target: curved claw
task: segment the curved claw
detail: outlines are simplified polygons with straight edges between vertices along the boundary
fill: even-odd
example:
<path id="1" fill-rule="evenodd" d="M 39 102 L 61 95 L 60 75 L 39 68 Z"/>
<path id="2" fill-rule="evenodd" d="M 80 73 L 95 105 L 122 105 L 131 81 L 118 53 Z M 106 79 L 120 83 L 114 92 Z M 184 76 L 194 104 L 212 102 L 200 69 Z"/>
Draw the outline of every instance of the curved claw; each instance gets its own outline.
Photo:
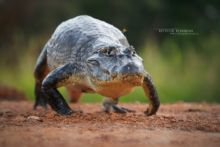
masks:
<path id="1" fill-rule="evenodd" d="M 129 109 L 123 107 L 119 107 L 122 109 L 126 111 L 126 112 L 130 112 L 133 113 L 137 111 Z"/>
<path id="2" fill-rule="evenodd" d="M 70 109 L 58 109 L 54 110 L 59 114 L 64 115 L 72 115 L 70 114 L 74 113 L 74 111 Z"/>
<path id="3" fill-rule="evenodd" d="M 135 110 L 131 110 L 123 107 L 120 107 L 116 105 L 112 105 L 112 108 L 114 112 L 119 113 L 124 113 L 131 112 L 135 112 Z"/>
<path id="4" fill-rule="evenodd" d="M 157 105 L 150 105 L 149 108 L 148 107 L 146 111 L 144 111 L 144 112 L 146 116 L 148 116 L 155 115 L 159 108 L 160 104 L 159 102 Z"/>
<path id="5" fill-rule="evenodd" d="M 82 110 L 78 110 L 66 109 L 58 109 L 60 110 L 55 110 L 58 114 L 63 115 L 70 115 L 76 113 L 80 113 L 81 114 L 84 112 Z"/>
<path id="6" fill-rule="evenodd" d="M 134 110 L 126 109 L 128 108 L 121 107 L 117 105 L 118 103 L 118 98 L 112 99 L 113 98 L 108 98 L 106 97 L 103 102 L 102 104 L 103 108 L 103 111 L 107 113 L 111 112 L 112 111 L 116 113 L 124 113 L 131 112 L 135 112 Z"/>

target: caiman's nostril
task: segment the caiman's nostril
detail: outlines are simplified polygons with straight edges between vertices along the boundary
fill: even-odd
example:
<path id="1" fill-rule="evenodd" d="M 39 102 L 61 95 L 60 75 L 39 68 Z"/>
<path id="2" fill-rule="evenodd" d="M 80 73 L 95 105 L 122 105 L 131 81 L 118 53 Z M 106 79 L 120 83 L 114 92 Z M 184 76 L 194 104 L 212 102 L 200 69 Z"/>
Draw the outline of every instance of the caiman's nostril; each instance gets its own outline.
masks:
<path id="1" fill-rule="evenodd" d="M 135 65 L 131 63 L 128 63 L 128 64 L 121 68 L 121 72 L 124 74 L 125 74 L 128 73 L 126 74 L 133 73 L 137 73 L 139 70 L 139 68 Z"/>
<path id="2" fill-rule="evenodd" d="M 127 70 L 130 70 L 130 66 L 126 67 L 129 69 Z"/>

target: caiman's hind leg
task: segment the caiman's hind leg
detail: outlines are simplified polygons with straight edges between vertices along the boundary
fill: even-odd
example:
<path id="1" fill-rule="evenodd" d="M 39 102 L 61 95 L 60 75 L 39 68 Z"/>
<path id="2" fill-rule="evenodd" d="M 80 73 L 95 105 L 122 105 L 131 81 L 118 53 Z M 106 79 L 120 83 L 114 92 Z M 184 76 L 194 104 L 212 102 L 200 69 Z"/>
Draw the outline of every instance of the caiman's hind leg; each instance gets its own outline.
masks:
<path id="1" fill-rule="evenodd" d="M 105 112 L 109 112 L 112 111 L 118 113 L 134 112 L 136 111 L 128 109 L 127 108 L 121 107 L 117 105 L 118 103 L 118 98 L 113 99 L 111 98 L 104 98 L 103 103 L 102 102 L 103 109 Z"/>
<path id="2" fill-rule="evenodd" d="M 156 114 L 157 110 L 158 111 L 160 104 L 159 98 L 155 87 L 154 87 L 151 76 L 146 72 L 145 73 L 144 81 L 142 86 L 144 90 L 146 95 L 149 99 L 149 107 L 144 113 L 148 116 Z"/>
<path id="3" fill-rule="evenodd" d="M 82 91 L 81 90 L 77 88 L 72 85 L 68 85 L 67 87 L 66 85 L 66 89 L 68 94 L 69 100 L 71 103 L 77 103 L 79 100 L 82 94 Z"/>
<path id="4" fill-rule="evenodd" d="M 80 112 L 78 111 L 74 111 L 70 109 L 70 108 L 62 96 L 57 89 L 58 88 L 62 86 L 64 86 L 68 84 L 77 82 L 81 78 L 78 76 L 82 74 L 81 66 L 75 63 L 70 63 L 68 64 L 67 64 L 57 68 L 48 74 L 42 83 L 42 88 L 48 98 L 48 102 L 53 110 L 60 114 L 65 115 L 72 114 L 70 113 L 76 112 Z"/>
<path id="5" fill-rule="evenodd" d="M 35 100 L 34 109 L 38 108 L 37 107 L 37 106 L 41 106 L 46 109 L 47 107 L 47 97 L 44 93 L 41 88 L 42 82 L 45 77 L 48 73 L 48 71 L 46 49 L 44 48 L 39 57 L 36 64 L 34 72 L 35 80 Z"/>

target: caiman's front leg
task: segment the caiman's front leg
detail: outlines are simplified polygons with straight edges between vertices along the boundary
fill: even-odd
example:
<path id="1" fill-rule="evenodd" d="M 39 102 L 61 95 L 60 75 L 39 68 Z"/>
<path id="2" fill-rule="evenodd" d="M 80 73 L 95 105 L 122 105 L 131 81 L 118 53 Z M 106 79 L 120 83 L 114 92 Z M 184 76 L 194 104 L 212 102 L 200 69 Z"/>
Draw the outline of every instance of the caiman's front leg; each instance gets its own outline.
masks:
<path id="1" fill-rule="evenodd" d="M 59 67 L 48 74 L 42 83 L 42 88 L 43 92 L 47 95 L 48 99 L 48 102 L 52 109 L 58 113 L 63 115 L 67 115 L 77 111 L 75 111 L 71 110 L 71 109 L 66 102 L 63 97 L 56 88 L 60 87 L 70 83 L 69 82 L 73 83 L 77 81 L 77 75 L 79 75 L 81 71 L 79 66 L 75 63 L 71 63 L 69 64 L 64 65 L 60 67 Z"/>
<path id="2" fill-rule="evenodd" d="M 148 108 L 144 113 L 148 116 L 156 114 L 157 110 L 158 111 L 160 104 L 159 98 L 155 87 L 154 87 L 151 76 L 146 72 L 145 71 L 144 81 L 142 86 L 145 92 L 145 94 L 149 99 L 149 106 Z"/>

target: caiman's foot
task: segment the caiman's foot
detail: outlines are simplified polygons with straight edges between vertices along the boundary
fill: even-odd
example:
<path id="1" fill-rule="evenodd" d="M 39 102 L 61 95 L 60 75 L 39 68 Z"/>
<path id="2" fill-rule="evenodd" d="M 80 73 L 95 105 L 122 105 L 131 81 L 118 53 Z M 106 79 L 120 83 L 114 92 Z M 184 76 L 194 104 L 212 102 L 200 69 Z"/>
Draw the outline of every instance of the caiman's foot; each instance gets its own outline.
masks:
<path id="1" fill-rule="evenodd" d="M 150 104 L 146 111 L 144 111 L 145 115 L 148 116 L 155 115 L 159 108 L 160 104 L 159 102 L 157 103 L 153 104 L 155 105 Z"/>
<path id="2" fill-rule="evenodd" d="M 48 103 L 54 111 L 55 111 L 59 114 L 64 115 L 69 115 L 75 112 L 77 111 L 72 110 L 69 106 L 65 101 L 64 99 L 57 89 L 53 88 L 51 88 L 47 89 L 43 87 L 43 89 L 48 98 Z"/>
<path id="3" fill-rule="evenodd" d="M 119 113 L 136 112 L 134 110 L 126 109 L 128 108 L 121 107 L 117 105 L 118 101 L 118 97 L 117 99 L 107 98 L 105 98 L 102 104 L 103 106 L 103 111 L 108 113 L 112 111 L 112 112 Z"/>
<path id="4" fill-rule="evenodd" d="M 64 108 L 66 109 L 55 110 L 56 112 L 62 115 L 70 115 L 76 113 L 83 113 L 83 111 L 81 110 L 74 110 L 68 109 Z"/>
<path id="5" fill-rule="evenodd" d="M 69 115 L 73 113 L 74 113 L 74 111 L 70 109 L 66 108 L 62 108 L 58 109 L 54 109 L 58 114 L 65 115 Z"/>
<path id="6" fill-rule="evenodd" d="M 113 112 L 120 113 L 134 112 L 136 111 L 134 110 L 133 110 L 122 107 L 116 105 L 112 105 L 112 108 Z"/>

